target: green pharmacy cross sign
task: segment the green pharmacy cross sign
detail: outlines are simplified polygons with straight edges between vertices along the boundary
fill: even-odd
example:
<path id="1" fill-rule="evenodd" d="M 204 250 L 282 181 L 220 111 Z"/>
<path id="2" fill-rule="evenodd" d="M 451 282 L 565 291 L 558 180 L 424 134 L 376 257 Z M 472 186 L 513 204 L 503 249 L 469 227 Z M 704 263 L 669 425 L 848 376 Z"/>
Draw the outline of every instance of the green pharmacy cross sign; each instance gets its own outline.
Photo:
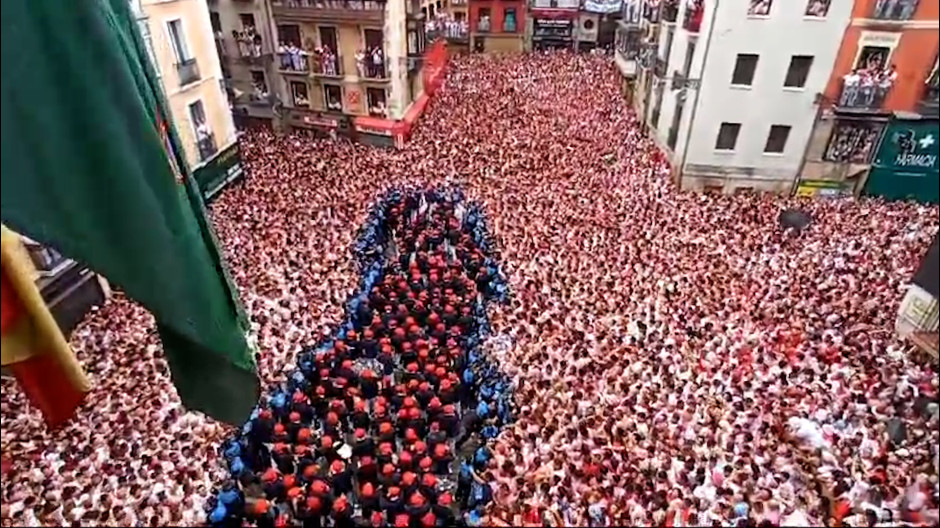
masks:
<path id="1" fill-rule="evenodd" d="M 936 119 L 894 119 L 888 125 L 874 160 L 865 189 L 865 194 L 879 196 L 889 199 L 912 199 L 924 202 L 936 203 L 940 194 L 940 172 L 938 172 L 938 159 L 940 159 L 940 128 Z"/>

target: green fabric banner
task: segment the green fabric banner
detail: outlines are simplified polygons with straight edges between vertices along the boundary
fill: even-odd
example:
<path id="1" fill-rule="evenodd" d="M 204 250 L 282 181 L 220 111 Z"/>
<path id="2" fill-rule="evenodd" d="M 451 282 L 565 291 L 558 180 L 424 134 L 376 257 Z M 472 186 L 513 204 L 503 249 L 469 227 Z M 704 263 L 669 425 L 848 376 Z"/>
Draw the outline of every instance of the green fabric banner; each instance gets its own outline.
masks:
<path id="1" fill-rule="evenodd" d="M 99 272 L 154 314 L 174 381 L 185 405 L 231 424 L 242 424 L 258 400 L 259 386 L 253 357 L 246 340 L 247 321 L 221 257 L 199 190 L 181 157 L 181 149 L 168 115 L 160 86 L 126 0 L 81 0 L 64 5 L 54 0 L 5 0 L 2 4 L 2 121 L 2 220 L 15 229 L 55 248 Z"/>

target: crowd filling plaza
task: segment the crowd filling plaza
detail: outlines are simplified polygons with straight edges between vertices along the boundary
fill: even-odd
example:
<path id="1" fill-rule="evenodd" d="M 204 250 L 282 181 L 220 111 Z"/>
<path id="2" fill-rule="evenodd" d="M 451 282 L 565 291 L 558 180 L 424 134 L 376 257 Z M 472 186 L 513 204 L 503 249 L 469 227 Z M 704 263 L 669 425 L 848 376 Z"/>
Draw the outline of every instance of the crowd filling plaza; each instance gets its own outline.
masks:
<path id="1" fill-rule="evenodd" d="M 3 380 L 1 443 L 13 466 L 2 476 L 2 526 L 397 526 L 936 526 L 938 522 L 938 373 L 934 366 L 914 362 L 892 328 L 904 287 L 938 229 L 938 206 L 864 198 L 812 200 L 755 194 L 733 196 L 679 192 L 670 180 L 667 163 L 619 94 L 615 70 L 608 57 L 557 53 L 458 58 L 412 140 L 401 151 L 259 130 L 244 134 L 241 145 L 247 176 L 213 201 L 210 213 L 250 318 L 265 395 L 244 428 L 234 429 L 182 408 L 172 385 L 150 314 L 118 293 L 87 317 L 70 339 L 95 388 L 70 424 L 51 433 L 14 384 Z M 800 233 L 780 226 L 777 215 L 794 206 L 809 212 L 814 221 Z"/>

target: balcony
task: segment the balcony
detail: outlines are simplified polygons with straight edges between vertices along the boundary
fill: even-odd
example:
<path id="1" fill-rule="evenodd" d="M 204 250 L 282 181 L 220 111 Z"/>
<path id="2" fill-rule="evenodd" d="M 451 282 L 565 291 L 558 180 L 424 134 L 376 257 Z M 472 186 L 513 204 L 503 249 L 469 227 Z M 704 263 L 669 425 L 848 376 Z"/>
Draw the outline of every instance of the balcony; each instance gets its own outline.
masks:
<path id="1" fill-rule="evenodd" d="M 362 79 L 372 81 L 383 82 L 388 81 L 387 65 L 382 54 L 364 54 L 360 56 L 357 54 L 357 69 L 358 76 Z"/>
<path id="2" fill-rule="evenodd" d="M 180 86 L 185 86 L 200 80 L 200 74 L 197 62 L 195 58 L 192 58 L 176 64 L 177 73 L 179 78 Z"/>
<path id="3" fill-rule="evenodd" d="M 214 136 L 211 132 L 203 132 L 199 134 L 202 136 L 197 140 L 197 144 L 200 161 L 205 161 L 212 157 L 217 151 L 217 145 Z"/>
<path id="4" fill-rule="evenodd" d="M 642 19 L 651 24 L 658 24 L 660 21 L 660 11 L 658 6 L 650 2 L 642 2 Z"/>
<path id="5" fill-rule="evenodd" d="M 491 30 L 491 24 L 490 20 L 487 16 L 486 18 L 481 18 L 478 22 L 476 29 L 478 33 L 489 33 Z"/>
<path id="6" fill-rule="evenodd" d="M 877 112 L 882 110 L 883 104 L 893 85 L 893 74 L 886 71 L 880 71 L 873 73 L 864 72 L 856 73 L 851 73 L 843 78 L 843 82 L 839 98 L 835 105 L 840 110 L 846 111 Z"/>
<path id="7" fill-rule="evenodd" d="M 262 45 L 262 37 L 255 32 L 253 28 L 247 28 L 242 31 L 233 30 L 232 33 L 238 49 L 240 62 L 251 64 L 261 64 L 266 54 Z"/>
<path id="8" fill-rule="evenodd" d="M 458 7 L 462 6 L 466 6 L 468 2 L 468 0 L 452 0 L 451 3 L 452 6 Z"/>
<path id="9" fill-rule="evenodd" d="M 698 0 L 687 5 L 684 15 L 683 24 L 683 28 L 689 32 L 697 34 L 700 30 L 702 21 L 704 14 L 704 1 Z"/>
<path id="10" fill-rule="evenodd" d="M 676 22 L 678 15 L 678 0 L 663 0 L 661 8 L 661 17 L 663 22 L 672 23 Z"/>
<path id="11" fill-rule="evenodd" d="M 343 65 L 342 60 L 339 56 L 332 52 L 319 51 L 314 53 L 310 58 L 312 65 L 312 69 L 314 76 L 330 78 L 340 78 L 344 76 Z"/>
<path id="12" fill-rule="evenodd" d="M 515 19 L 505 19 L 503 22 L 502 32 L 507 33 L 515 33 L 517 30 L 517 25 Z"/>
<path id="13" fill-rule="evenodd" d="M 466 22 L 460 21 L 432 22 L 426 27 L 426 40 L 429 44 L 439 37 L 442 37 L 449 42 L 456 43 L 466 43 L 469 37 L 469 28 Z"/>
<path id="14" fill-rule="evenodd" d="M 277 70 L 284 74 L 304 75 L 308 74 L 310 70 L 309 65 L 308 52 L 295 48 L 291 49 L 290 48 L 278 52 Z"/>
<path id="15" fill-rule="evenodd" d="M 918 0 L 896 0 L 892 1 L 877 1 L 872 11 L 872 18 L 885 21 L 901 21 L 910 20 L 913 16 L 918 6 Z"/>
<path id="16" fill-rule="evenodd" d="M 366 24 L 381 24 L 384 18 L 385 2 L 376 0 L 272 0 L 273 15 L 279 23 L 286 22 L 328 22 Z"/>

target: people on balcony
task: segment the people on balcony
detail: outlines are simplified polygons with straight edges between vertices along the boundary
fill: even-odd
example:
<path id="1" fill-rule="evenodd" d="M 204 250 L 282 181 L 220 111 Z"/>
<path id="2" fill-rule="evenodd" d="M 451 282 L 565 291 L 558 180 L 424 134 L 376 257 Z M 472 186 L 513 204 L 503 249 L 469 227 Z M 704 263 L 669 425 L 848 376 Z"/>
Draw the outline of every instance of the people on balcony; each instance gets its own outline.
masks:
<path id="1" fill-rule="evenodd" d="M 479 18 L 478 27 L 478 32 L 489 32 L 491 26 L 490 17 L 485 15 L 484 15 Z"/>
<path id="2" fill-rule="evenodd" d="M 337 54 L 327 46 L 316 47 L 314 54 L 315 63 L 317 68 L 316 72 L 323 75 L 334 76 L 339 75 L 339 60 Z"/>
<path id="3" fill-rule="evenodd" d="M 426 31 L 428 35 L 440 34 L 446 38 L 451 39 L 455 39 L 466 38 L 469 30 L 466 20 L 456 20 L 450 14 L 439 12 L 433 19 L 429 20 L 426 26 Z"/>
<path id="4" fill-rule="evenodd" d="M 262 54 L 262 39 L 253 26 L 244 26 L 241 31 L 233 30 L 232 35 L 237 44 L 239 51 L 241 57 L 260 57 Z"/>
<path id="5" fill-rule="evenodd" d="M 892 65 L 886 69 L 876 66 L 871 68 L 857 69 L 851 71 L 843 77 L 843 87 L 838 106 L 849 108 L 859 108 L 876 109 L 880 106 L 897 77 L 896 67 Z"/>
<path id="6" fill-rule="evenodd" d="M 282 43 L 278 46 L 278 52 L 281 70 L 292 71 L 307 71 L 308 67 L 307 62 L 308 53 L 304 50 L 292 42 Z"/>
<path id="7" fill-rule="evenodd" d="M 691 32 L 697 32 L 699 31 L 704 14 L 704 0 L 688 0 L 685 13 L 684 24 L 685 29 Z"/>

